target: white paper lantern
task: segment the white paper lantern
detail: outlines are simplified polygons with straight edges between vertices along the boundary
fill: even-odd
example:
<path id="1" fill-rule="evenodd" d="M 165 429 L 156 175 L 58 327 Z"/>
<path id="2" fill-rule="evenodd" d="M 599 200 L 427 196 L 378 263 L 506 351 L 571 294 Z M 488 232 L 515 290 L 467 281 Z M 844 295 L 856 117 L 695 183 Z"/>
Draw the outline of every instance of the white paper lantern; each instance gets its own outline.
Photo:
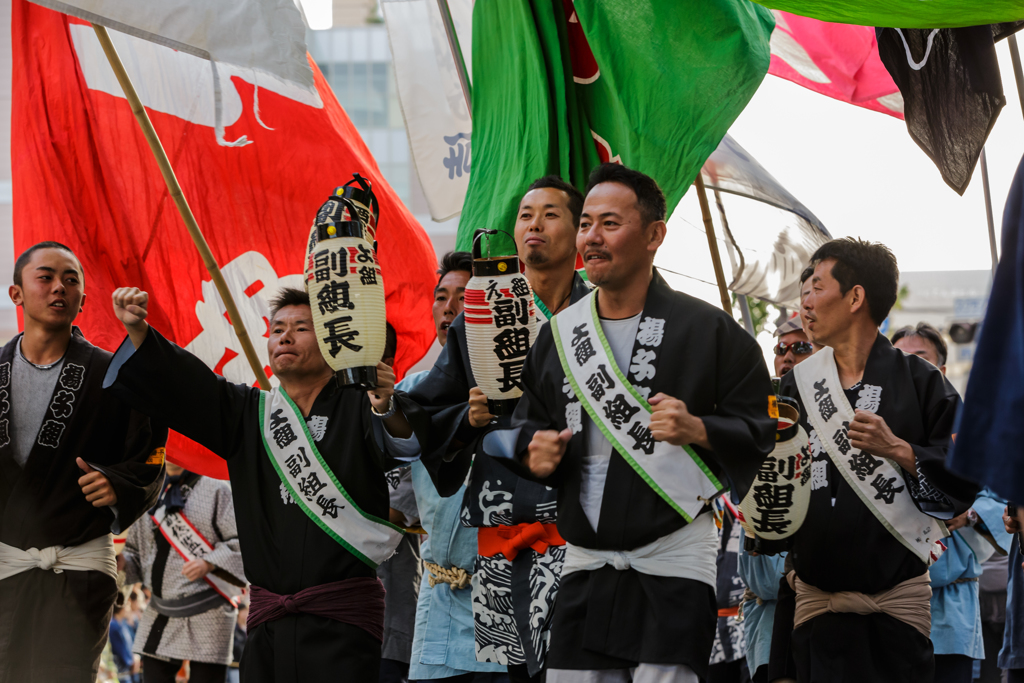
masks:
<path id="1" fill-rule="evenodd" d="M 496 234 L 493 230 L 478 230 L 474 242 L 473 276 L 466 285 L 464 314 L 466 326 L 466 338 L 472 372 L 479 387 L 488 398 L 489 412 L 496 416 L 510 414 L 523 391 L 520 377 L 527 352 L 537 337 L 537 317 L 532 290 L 524 275 L 520 273 L 518 256 L 484 258 L 480 256 L 479 240 L 482 234 Z"/>
<path id="2" fill-rule="evenodd" d="M 321 207 L 308 241 L 305 276 L 319 348 L 325 359 L 343 384 L 357 384 L 371 388 L 377 385 L 376 367 L 384 352 L 386 340 L 385 297 L 381 271 L 373 242 L 369 240 L 367 226 L 358 219 L 359 208 L 343 195 L 341 187 Z M 349 216 L 357 217 L 352 220 L 340 220 Z"/>
<path id="3" fill-rule="evenodd" d="M 753 536 L 769 541 L 779 541 L 793 535 L 802 525 L 809 507 L 811 488 L 811 458 L 807 433 L 799 423 L 800 412 L 792 399 L 780 397 L 777 404 L 779 421 L 776 436 L 776 447 L 763 463 L 750 489 L 739 506 L 743 517 L 741 523 L 748 537 Z"/>

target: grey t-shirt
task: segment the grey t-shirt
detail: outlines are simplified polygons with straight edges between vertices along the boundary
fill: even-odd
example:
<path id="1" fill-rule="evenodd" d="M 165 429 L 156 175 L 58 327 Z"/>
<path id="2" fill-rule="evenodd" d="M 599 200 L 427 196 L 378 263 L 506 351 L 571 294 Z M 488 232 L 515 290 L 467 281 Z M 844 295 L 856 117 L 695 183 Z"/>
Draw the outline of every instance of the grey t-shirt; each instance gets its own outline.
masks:
<path id="1" fill-rule="evenodd" d="M 18 351 L 14 357 L 12 372 L 12 386 L 17 387 L 16 400 L 12 400 L 12 415 L 11 434 L 14 459 L 20 466 L 24 466 L 30 454 L 50 402 L 64 362 L 64 358 L 45 368 L 34 365 L 24 357 L 19 340 Z"/>
<path id="2" fill-rule="evenodd" d="M 588 520 L 596 532 L 599 520 L 604 488 L 613 447 L 593 420 L 586 416 L 586 428 L 585 437 L 589 455 L 585 456 L 582 461 L 582 477 L 580 493 L 580 501 Z M 620 320 L 600 320 L 601 326 L 609 345 L 615 362 L 623 373 L 628 376 L 630 357 L 637 334 L 641 313 L 635 316 Z"/>

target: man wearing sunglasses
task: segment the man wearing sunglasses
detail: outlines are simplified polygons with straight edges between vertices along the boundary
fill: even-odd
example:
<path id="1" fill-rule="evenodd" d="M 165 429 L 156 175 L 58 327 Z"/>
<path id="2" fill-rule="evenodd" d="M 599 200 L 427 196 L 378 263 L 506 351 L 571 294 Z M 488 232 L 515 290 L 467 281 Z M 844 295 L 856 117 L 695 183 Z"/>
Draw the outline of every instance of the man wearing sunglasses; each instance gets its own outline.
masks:
<path id="1" fill-rule="evenodd" d="M 773 349 L 775 354 L 774 364 L 775 376 L 781 377 L 787 374 L 799 363 L 807 358 L 817 349 L 809 340 L 803 329 L 802 321 L 799 315 L 795 316 L 781 325 L 773 335 L 780 339 Z"/>

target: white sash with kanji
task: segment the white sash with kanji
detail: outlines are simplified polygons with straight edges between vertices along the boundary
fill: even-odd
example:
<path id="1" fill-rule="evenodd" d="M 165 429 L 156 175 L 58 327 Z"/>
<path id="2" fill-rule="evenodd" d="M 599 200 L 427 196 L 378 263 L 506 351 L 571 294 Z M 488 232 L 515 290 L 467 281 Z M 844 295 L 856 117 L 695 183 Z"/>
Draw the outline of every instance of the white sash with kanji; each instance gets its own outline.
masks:
<path id="1" fill-rule="evenodd" d="M 651 406 L 627 379 L 614 360 L 598 318 L 594 292 L 551 318 L 553 338 L 563 370 L 584 409 L 617 451 L 656 493 L 689 522 L 724 488 L 692 448 L 654 440 L 650 430 Z"/>
<path id="2" fill-rule="evenodd" d="M 877 519 L 898 540 L 927 565 L 933 564 L 946 548 L 940 540 L 950 534 L 942 522 L 920 511 L 909 493 L 902 469 L 891 460 L 877 457 L 853 447 L 848 435 L 848 424 L 854 420 L 855 412 L 847 399 L 840 382 L 832 348 L 826 347 L 794 368 L 796 382 L 810 423 L 816 431 L 823 448 L 843 477 Z"/>
<path id="3" fill-rule="evenodd" d="M 187 562 L 203 558 L 209 553 L 213 551 L 213 547 L 195 527 L 182 510 L 167 514 L 166 507 L 162 504 L 149 516 L 173 549 Z M 203 580 L 233 606 L 237 608 L 236 598 L 242 591 L 241 587 L 235 586 L 212 573 L 208 573 Z"/>
<path id="4" fill-rule="evenodd" d="M 266 451 L 283 484 L 288 490 L 292 499 L 316 525 L 362 561 L 375 568 L 394 553 L 403 536 L 401 528 L 361 510 L 332 472 L 317 449 L 298 408 L 280 387 L 276 387 L 270 392 L 261 392 L 260 399 L 261 430 Z"/>

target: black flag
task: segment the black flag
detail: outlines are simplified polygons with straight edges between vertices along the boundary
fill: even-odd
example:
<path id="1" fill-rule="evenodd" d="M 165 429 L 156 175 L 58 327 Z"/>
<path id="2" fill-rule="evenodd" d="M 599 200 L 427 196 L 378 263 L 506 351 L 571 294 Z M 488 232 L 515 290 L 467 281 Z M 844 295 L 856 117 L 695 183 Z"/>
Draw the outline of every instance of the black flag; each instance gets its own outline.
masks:
<path id="1" fill-rule="evenodd" d="M 972 27 L 940 29 L 910 29 L 876 28 L 880 57 L 903 95 L 905 120 L 911 137 L 937 165 L 945 182 L 962 196 L 968 184 L 985 142 L 1005 101 L 995 49 L 995 42 L 1024 27 L 1024 21 Z"/>

